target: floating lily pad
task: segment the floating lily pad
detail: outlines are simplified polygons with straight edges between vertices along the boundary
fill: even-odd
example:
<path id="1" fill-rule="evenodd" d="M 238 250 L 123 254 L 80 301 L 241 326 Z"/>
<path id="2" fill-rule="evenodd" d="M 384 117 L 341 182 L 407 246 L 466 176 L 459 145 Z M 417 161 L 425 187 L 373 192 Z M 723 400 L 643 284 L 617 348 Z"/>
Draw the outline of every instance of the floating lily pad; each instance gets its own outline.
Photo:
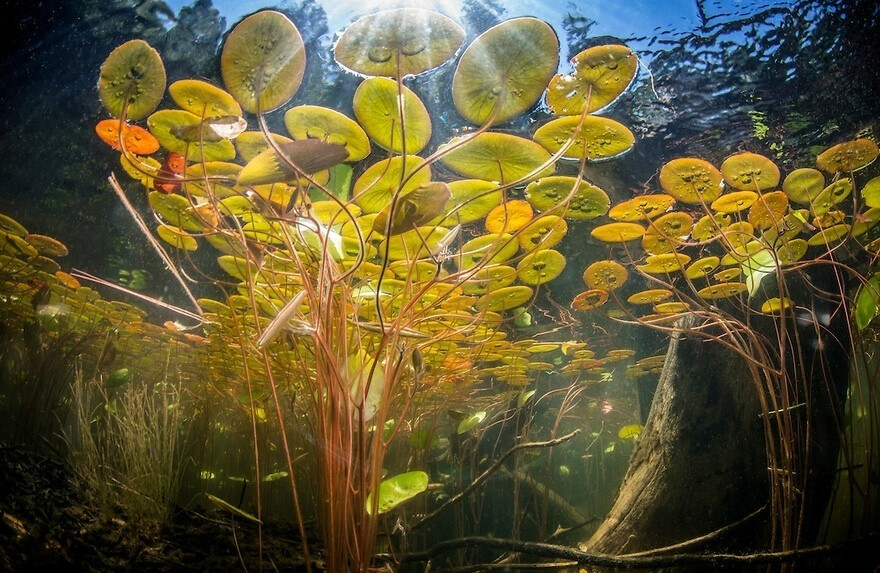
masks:
<path id="1" fill-rule="evenodd" d="M 816 198 L 811 201 L 811 207 L 813 212 L 817 215 L 823 215 L 827 213 L 837 205 L 846 199 L 852 193 L 852 181 L 848 178 L 841 178 L 828 185 Z"/>
<path id="2" fill-rule="evenodd" d="M 748 290 L 747 285 L 741 282 L 729 282 L 727 283 L 721 283 L 709 286 L 699 290 L 696 294 L 701 298 L 709 300 L 727 298 L 733 297 L 745 292 Z"/>
<path id="3" fill-rule="evenodd" d="M 556 75 L 550 82 L 547 94 L 547 104 L 555 115 L 580 115 L 585 109 L 589 113 L 599 110 L 613 103 L 627 88 L 635 77 L 638 65 L 638 58 L 628 47 L 620 45 L 604 45 L 591 47 L 579 53 L 571 60 L 575 71 L 570 75 Z"/>
<path id="4" fill-rule="evenodd" d="M 611 208 L 608 212 L 609 217 L 617 221 L 632 222 L 641 221 L 655 218 L 663 214 L 675 203 L 675 199 L 668 195 L 652 194 L 636 197 L 618 204 Z"/>
<path id="5" fill-rule="evenodd" d="M 157 229 L 157 233 L 162 240 L 176 248 L 191 251 L 197 250 L 198 244 L 195 238 L 185 231 L 181 229 L 167 225 L 160 225 Z"/>
<path id="6" fill-rule="evenodd" d="M 379 485 L 376 512 L 380 514 L 385 513 L 425 491 L 428 486 L 428 475 L 420 470 L 401 474 L 383 481 Z M 366 499 L 366 510 L 368 514 L 373 515 L 373 496 L 371 492 Z"/>
<path id="7" fill-rule="evenodd" d="M 441 155 L 441 161 L 461 176 L 505 183 L 510 183 L 527 177 L 532 178 L 552 174 L 554 167 L 552 163 L 541 170 L 541 166 L 549 162 L 550 154 L 541 146 L 530 140 L 508 134 L 486 132 L 476 136 L 466 135 L 454 138 L 438 150 Z"/>
<path id="8" fill-rule="evenodd" d="M 707 241 L 719 235 L 722 229 L 731 224 L 731 219 L 729 215 L 724 213 L 718 213 L 716 214 L 707 214 L 700 218 L 695 224 L 692 230 L 691 235 L 694 240 L 701 241 Z"/>
<path id="9" fill-rule="evenodd" d="M 464 31 L 456 22 L 436 12 L 417 8 L 393 9 L 362 17 L 346 29 L 334 48 L 335 59 L 341 65 L 353 71 L 369 76 L 400 77 L 422 73 L 440 65 L 452 57 L 464 41 Z"/>
<path id="10" fill-rule="evenodd" d="M 552 153 L 556 153 L 571 140 L 571 144 L 565 150 L 563 157 L 575 159 L 585 158 L 592 161 L 599 161 L 613 159 L 631 150 L 635 142 L 635 137 L 626 126 L 609 118 L 596 116 L 588 116 L 583 119 L 579 116 L 567 116 L 550 121 L 538 129 L 534 135 L 534 140 Z"/>
<path id="11" fill-rule="evenodd" d="M 641 238 L 645 233 L 646 229 L 637 223 L 621 222 L 616 222 L 598 226 L 591 231 L 591 236 L 600 241 L 610 243 L 621 243 Z"/>
<path id="12" fill-rule="evenodd" d="M 150 193 L 148 197 L 150 205 L 157 214 L 170 225 L 188 230 L 198 231 L 204 228 L 202 221 L 198 219 L 190 209 L 192 205 L 186 198 L 180 195 L 172 194 L 166 194 L 154 191 Z"/>
<path id="13" fill-rule="evenodd" d="M 668 274 L 684 270 L 691 259 L 688 255 L 681 253 L 666 253 L 657 255 L 649 255 L 646 259 L 646 263 L 636 267 L 641 271 L 650 274 Z"/>
<path id="14" fill-rule="evenodd" d="M 427 182 L 401 195 L 395 203 L 391 202 L 380 211 L 374 220 L 372 228 L 374 232 L 384 235 L 396 235 L 429 222 L 443 212 L 451 195 L 447 184 L 440 182 Z M 388 221 L 391 214 L 392 204 L 395 208 L 389 229 Z"/>
<path id="15" fill-rule="evenodd" d="M 820 230 L 807 240 L 807 244 L 810 246 L 817 246 L 832 245 L 845 238 L 850 234 L 850 225 L 844 223 Z"/>
<path id="16" fill-rule="evenodd" d="M 274 149 L 267 149 L 249 162 L 239 174 L 237 181 L 239 185 L 245 186 L 289 182 L 297 179 L 298 173 L 313 174 L 327 169 L 347 159 L 348 153 L 345 147 L 341 145 L 317 140 L 302 140 L 283 143 L 278 146 L 283 155 L 279 156 Z M 292 167 L 291 163 L 296 166 L 296 170 Z"/>
<path id="17" fill-rule="evenodd" d="M 232 143 L 225 139 L 209 142 L 187 141 L 174 134 L 182 127 L 199 129 L 202 121 L 200 117 L 183 110 L 160 110 L 149 117 L 147 121 L 150 131 L 164 148 L 172 152 L 184 155 L 191 161 L 229 161 L 235 157 L 235 149 Z"/>
<path id="18" fill-rule="evenodd" d="M 185 79 L 172 83 L 168 89 L 169 93 L 174 101 L 180 108 L 203 118 L 227 116 L 233 116 L 237 117 L 242 115 L 241 107 L 230 94 L 220 88 L 201 80 Z"/>
<path id="19" fill-rule="evenodd" d="M 825 180 L 824 176 L 820 171 L 810 168 L 801 168 L 793 171 L 787 176 L 783 182 L 782 188 L 786 195 L 793 201 L 801 203 L 808 203 L 819 195 L 825 187 Z"/>
<path id="20" fill-rule="evenodd" d="M 533 252 L 523 258 L 517 266 L 517 275 L 520 281 L 528 285 L 540 285 L 551 281 L 561 274 L 565 267 L 566 261 L 564 256 L 557 251 L 550 249 L 546 249 Z"/>
<path id="21" fill-rule="evenodd" d="M 563 218 L 553 215 L 544 215 L 535 219 L 520 231 L 518 238 L 521 247 L 526 251 L 531 251 L 537 248 L 549 249 L 559 243 L 566 236 L 569 227 Z"/>
<path id="22" fill-rule="evenodd" d="M 490 265 L 502 263 L 513 257 L 517 252 L 519 248 L 518 242 L 509 234 L 500 234 L 491 233 L 474 238 L 462 245 L 461 250 L 461 270 L 467 270 L 479 264 Z"/>
<path id="23" fill-rule="evenodd" d="M 491 291 L 479 299 L 474 305 L 477 310 L 481 311 L 487 311 L 500 312 L 522 306 L 531 299 L 533 295 L 533 291 L 531 287 L 520 285 L 506 287 Z"/>
<path id="24" fill-rule="evenodd" d="M 244 190 L 235 182 L 242 169 L 237 163 L 215 162 L 195 163 L 187 167 L 185 173 L 186 178 L 193 181 L 186 184 L 188 192 L 193 196 L 204 197 L 212 196 L 221 198 L 236 196 Z M 206 177 L 208 181 L 207 188 L 205 181 Z"/>
<path id="25" fill-rule="evenodd" d="M 367 78 L 358 87 L 353 98 L 353 109 L 359 123 L 370 137 L 383 148 L 400 153 L 416 154 L 426 146 L 431 136 L 431 121 L 426 108 L 418 96 L 409 88 L 390 79 L 382 77 Z"/>
<path id="26" fill-rule="evenodd" d="M 538 101 L 558 67 L 559 42 L 552 28 L 540 19 L 526 17 L 508 20 L 491 28 L 478 37 L 462 54 L 453 79 L 453 101 L 460 114 L 468 121 L 481 126 L 494 118 L 494 123 L 502 123 L 524 112 Z"/>
<path id="27" fill-rule="evenodd" d="M 533 213 L 532 206 L 526 201 L 513 199 L 506 201 L 496 207 L 487 215 L 486 224 L 486 229 L 491 233 L 514 232 L 520 229 L 529 223 L 533 217 Z"/>
<path id="28" fill-rule="evenodd" d="M 462 285 L 462 293 L 469 295 L 483 295 L 491 291 L 497 290 L 511 285 L 516 278 L 517 272 L 515 268 L 505 265 L 492 265 L 481 268 Z"/>
<path id="29" fill-rule="evenodd" d="M 817 156 L 816 164 L 818 168 L 831 173 L 855 171 L 867 166 L 875 160 L 880 152 L 876 143 L 867 139 L 859 139 L 835 145 Z"/>
<path id="30" fill-rule="evenodd" d="M 495 183 L 478 179 L 466 179 L 452 182 L 448 184 L 451 195 L 447 211 L 450 215 L 441 221 L 440 219 L 434 220 L 438 224 L 450 225 L 470 223 L 485 217 L 503 201 L 504 194 Z"/>
<path id="31" fill-rule="evenodd" d="M 39 254 L 48 257 L 62 257 L 68 255 L 68 249 L 63 243 L 51 237 L 37 234 L 29 234 L 24 237 L 26 242 L 36 249 Z"/>
<path id="32" fill-rule="evenodd" d="M 592 289 L 582 292 L 575 296 L 571 304 L 572 308 L 581 311 L 587 311 L 592 310 L 606 303 L 609 297 L 608 291 L 604 289 Z"/>
<path id="33" fill-rule="evenodd" d="M 353 188 L 354 202 L 360 206 L 364 213 L 377 213 L 390 203 L 391 199 L 398 191 L 407 192 L 430 181 L 432 175 L 430 168 L 424 166 L 424 158 L 412 155 L 394 157 L 379 161 L 368 168 L 356 181 Z M 405 178 L 406 184 L 400 189 Z"/>
<path id="34" fill-rule="evenodd" d="M 627 302 L 631 304 L 656 304 L 667 300 L 673 296 L 673 292 L 668 289 L 659 288 L 657 289 L 651 289 L 640 291 L 631 295 L 627 298 Z"/>
<path id="35" fill-rule="evenodd" d="M 690 307 L 687 303 L 678 301 L 680 302 L 671 302 L 656 304 L 653 309 L 657 314 L 666 316 L 669 315 L 673 315 L 683 313 L 688 311 Z"/>
<path id="36" fill-rule="evenodd" d="M 567 206 L 557 214 L 562 215 L 567 219 L 580 220 L 587 220 L 594 219 L 608 212 L 610 201 L 607 195 L 602 189 L 583 180 L 579 182 L 575 177 L 563 176 L 550 176 L 531 183 L 527 186 L 525 194 L 527 200 L 539 211 L 547 211 L 563 203 L 565 199 L 569 198 Z"/>
<path id="37" fill-rule="evenodd" d="M 138 155 L 149 155 L 158 151 L 160 146 L 158 140 L 148 131 L 141 127 L 127 124 L 118 119 L 101 120 L 96 126 L 96 132 L 102 140 L 117 150 L 122 150 L 123 145 L 127 153 Z M 120 136 L 120 124 L 123 130 Z"/>
<path id="38" fill-rule="evenodd" d="M 240 103 L 243 109 L 251 113 L 266 113 L 286 103 L 300 86 L 306 66 L 306 52 L 300 33 L 292 22 L 280 12 L 268 10 L 251 15 L 239 23 L 228 36 L 222 51 L 220 64 L 222 77 L 229 93 Z"/>
<path id="39" fill-rule="evenodd" d="M 7 215 L 0 213 L 0 230 L 11 235 L 22 237 L 26 236 L 28 233 L 27 229 L 17 221 Z"/>
<path id="40" fill-rule="evenodd" d="M 876 208 L 880 207 L 880 177 L 875 177 L 867 182 L 861 189 L 861 195 L 867 207 Z"/>
<path id="41" fill-rule="evenodd" d="M 238 136 L 235 140 L 234 145 L 242 159 L 247 163 L 263 152 L 270 148 L 261 131 L 246 131 Z M 287 143 L 293 140 L 284 136 L 276 134 L 271 134 L 273 141 L 278 144 Z"/>
<path id="42" fill-rule="evenodd" d="M 697 158 L 678 158 L 666 163 L 661 169 L 659 177 L 660 186 L 671 196 L 684 203 L 693 204 L 710 203 L 718 198 L 723 190 L 721 172 L 708 162 Z"/>
<path id="43" fill-rule="evenodd" d="M 591 289 L 601 289 L 609 291 L 615 290 L 621 286 L 627 281 L 628 275 L 627 269 L 615 261 L 609 260 L 603 260 L 591 264 L 584 272 L 583 279 L 586 285 Z"/>
<path id="44" fill-rule="evenodd" d="M 750 209 L 748 218 L 753 227 L 759 230 L 763 230 L 781 225 L 785 214 L 789 207 L 788 195 L 782 191 L 777 191 L 760 195 L 757 200 Z"/>
<path id="45" fill-rule="evenodd" d="M 720 263 L 719 257 L 713 255 L 704 257 L 692 262 L 686 269 L 684 273 L 687 278 L 693 280 L 705 277 L 716 268 L 717 268 Z"/>
<path id="46" fill-rule="evenodd" d="M 217 116 L 203 119 L 200 123 L 179 125 L 171 128 L 170 133 L 181 140 L 189 143 L 210 142 L 218 142 L 225 139 L 235 139 L 247 129 L 247 121 L 239 116 Z"/>
<path id="47" fill-rule="evenodd" d="M 166 76 L 163 64 L 158 52 L 143 40 L 131 40 L 113 50 L 101 67 L 98 88 L 100 98 L 105 107 L 112 116 L 118 118 L 124 116 L 133 120 L 138 120 L 148 115 L 156 108 L 163 97 L 166 83 Z"/>
<path id="48" fill-rule="evenodd" d="M 732 187 L 736 189 L 752 191 L 761 191 L 774 188 L 778 185 L 780 178 L 780 173 L 778 168 L 770 159 L 758 154 L 747 152 L 743 152 L 727 158 L 721 165 L 721 172 L 726 182 Z"/>
<path id="49" fill-rule="evenodd" d="M 751 191 L 738 191 L 721 196 L 711 203 L 711 209 L 720 213 L 735 213 L 751 207 L 758 200 L 758 194 Z"/>
<path id="50" fill-rule="evenodd" d="M 285 125 L 289 133 L 297 140 L 310 139 L 316 139 L 345 146 L 349 154 L 346 161 L 353 162 L 359 161 L 367 157 L 370 152 L 370 144 L 367 135 L 361 127 L 353 120 L 341 113 L 332 109 L 313 105 L 303 105 L 289 109 L 284 116 Z"/>

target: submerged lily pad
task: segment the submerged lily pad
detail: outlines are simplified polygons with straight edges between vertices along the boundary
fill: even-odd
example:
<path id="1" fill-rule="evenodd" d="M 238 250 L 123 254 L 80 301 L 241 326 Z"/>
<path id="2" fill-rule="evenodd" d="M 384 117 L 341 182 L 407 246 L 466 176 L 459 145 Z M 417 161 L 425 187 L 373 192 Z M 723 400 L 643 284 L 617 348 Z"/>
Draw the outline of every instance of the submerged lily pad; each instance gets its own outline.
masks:
<path id="1" fill-rule="evenodd" d="M 113 50 L 101 67 L 98 88 L 100 98 L 105 107 L 112 116 L 118 118 L 124 116 L 133 120 L 141 119 L 151 113 L 158 105 L 164 94 L 166 79 L 165 71 L 161 58 L 156 50 L 143 40 L 131 40 Z"/>
<path id="2" fill-rule="evenodd" d="M 239 23 L 231 32 L 225 42 L 221 56 L 221 73 L 228 91 L 245 110 L 252 113 L 266 113 L 286 103 L 300 86 L 306 66 L 306 54 L 303 40 L 295 25 L 284 15 L 276 11 L 267 10 L 251 15 Z"/>
<path id="3" fill-rule="evenodd" d="M 459 25 L 444 15 L 432 11 L 416 8 L 401 8 L 364 16 L 348 27 L 334 47 L 334 57 L 339 64 L 355 72 L 370 76 L 400 77 L 418 74 L 437 67 L 453 56 L 464 40 L 464 31 Z"/>
<path id="4" fill-rule="evenodd" d="M 556 71 L 558 64 L 559 42 L 552 28 L 546 23 L 535 18 L 526 17 L 508 20 L 491 28 L 478 37 L 463 53 L 453 79 L 453 98 L 455 106 L 463 117 L 474 124 L 481 125 L 494 119 L 494 123 L 500 123 L 512 118 L 527 110 L 538 100 Z"/>
<path id="5" fill-rule="evenodd" d="M 370 152 L 370 144 L 367 135 L 361 127 L 353 120 L 341 113 L 332 109 L 313 105 L 303 105 L 289 109 L 284 116 L 285 127 L 295 140 L 316 139 L 345 146 L 349 154 L 347 161 L 352 162 L 360 161 L 368 156 Z"/>
<path id="6" fill-rule="evenodd" d="M 615 261 L 609 260 L 603 260 L 591 264 L 585 271 L 583 277 L 585 284 L 591 289 L 600 289 L 608 291 L 614 290 L 620 287 L 627 281 L 628 275 L 627 269 Z"/>
<path id="7" fill-rule="evenodd" d="M 636 139 L 627 126 L 608 118 L 596 116 L 588 116 L 583 119 L 579 116 L 565 116 L 551 121 L 539 128 L 534 135 L 534 140 L 552 153 L 556 153 L 571 140 L 573 140 L 564 153 L 563 157 L 574 159 L 584 158 L 594 161 L 608 160 L 619 156 L 631 150 Z"/>
<path id="8" fill-rule="evenodd" d="M 385 513 L 428 489 L 428 475 L 420 470 L 397 475 L 381 482 L 378 489 L 378 499 L 376 503 L 376 512 L 380 514 Z M 366 510 L 368 514 L 373 515 L 373 496 L 371 492 L 366 499 Z"/>
<path id="9" fill-rule="evenodd" d="M 603 45 L 589 48 L 579 53 L 571 60 L 574 67 L 574 73 L 570 75 L 556 75 L 549 84 L 546 102 L 555 115 L 579 115 L 586 110 L 589 114 L 607 106 L 617 99 L 626 89 L 634 78 L 638 67 L 638 59 L 632 50 L 622 45 Z"/>
<path id="10" fill-rule="evenodd" d="M 527 139 L 508 134 L 484 132 L 476 136 L 467 135 L 454 138 L 439 149 L 438 153 L 442 154 L 441 161 L 462 176 L 504 183 L 510 183 L 526 177 L 537 177 L 551 174 L 555 168 L 552 163 L 542 169 L 539 168 L 550 160 L 550 154 L 538 144 Z"/>
<path id="11" fill-rule="evenodd" d="M 358 86 L 353 99 L 353 109 L 359 123 L 370 137 L 383 148 L 400 153 L 416 154 L 426 146 L 431 136 L 431 120 L 426 108 L 417 95 L 406 86 L 388 78 L 378 77 L 365 80 Z"/>

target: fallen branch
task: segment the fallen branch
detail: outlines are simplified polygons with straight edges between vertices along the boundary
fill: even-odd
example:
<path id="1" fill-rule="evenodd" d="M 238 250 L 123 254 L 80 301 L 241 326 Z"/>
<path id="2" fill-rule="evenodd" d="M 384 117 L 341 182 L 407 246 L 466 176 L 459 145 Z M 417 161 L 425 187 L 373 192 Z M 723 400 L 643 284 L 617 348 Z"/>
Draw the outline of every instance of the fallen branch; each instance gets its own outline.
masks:
<path id="1" fill-rule="evenodd" d="M 580 433 L 580 428 L 574 431 L 558 438 L 540 442 L 527 442 L 515 445 L 506 452 L 468 486 L 432 512 L 413 524 L 410 529 L 413 531 L 422 526 L 429 521 L 435 518 L 443 511 L 449 507 L 465 498 L 471 492 L 478 487 L 508 459 L 512 455 L 521 449 L 547 447 L 551 447 L 562 443 L 572 438 Z"/>
<path id="2" fill-rule="evenodd" d="M 810 547 L 795 550 L 746 554 L 697 554 L 693 553 L 639 557 L 628 557 L 593 553 L 577 550 L 570 547 L 542 543 L 483 537 L 468 537 L 443 541 L 425 551 L 407 554 L 401 564 L 428 561 L 448 551 L 466 548 L 488 548 L 525 553 L 535 557 L 567 560 L 565 564 L 543 564 L 545 569 L 555 566 L 587 565 L 628 569 L 652 569 L 675 566 L 696 565 L 717 567 L 727 565 L 751 565 L 793 562 L 804 558 L 828 555 L 843 552 L 870 551 L 880 539 L 880 535 L 875 534 L 864 538 L 852 540 L 841 544 Z M 465 573 L 492 569 L 492 564 L 481 564 L 447 570 L 456 573 Z M 535 569 L 535 564 L 518 565 L 505 562 L 502 566 L 508 570 L 520 568 L 524 570 Z"/>

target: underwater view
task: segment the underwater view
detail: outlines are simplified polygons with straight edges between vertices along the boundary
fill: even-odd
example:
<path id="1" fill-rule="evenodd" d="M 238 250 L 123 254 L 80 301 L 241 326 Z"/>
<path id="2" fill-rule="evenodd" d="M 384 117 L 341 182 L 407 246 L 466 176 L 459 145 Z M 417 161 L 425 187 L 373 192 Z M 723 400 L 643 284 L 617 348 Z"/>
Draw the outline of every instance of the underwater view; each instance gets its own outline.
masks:
<path id="1" fill-rule="evenodd" d="M 0 41 L 0 426 L 0 571 L 280 571 L 311 572 L 644 571 L 880 572 L 880 63 L 880 4 L 873 0 L 611 0 L 602 3 L 511 0 L 342 1 L 304 0 L 69 0 L 7 3 L 8 30 Z"/>

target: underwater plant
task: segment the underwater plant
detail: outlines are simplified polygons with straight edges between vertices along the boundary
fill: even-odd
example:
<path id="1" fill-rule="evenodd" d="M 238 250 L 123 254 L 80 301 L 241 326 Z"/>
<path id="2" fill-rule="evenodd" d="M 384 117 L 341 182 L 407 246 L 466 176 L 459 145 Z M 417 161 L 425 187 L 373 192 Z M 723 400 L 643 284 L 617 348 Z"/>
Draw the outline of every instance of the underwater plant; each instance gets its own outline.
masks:
<path id="1" fill-rule="evenodd" d="M 455 21 L 432 11 L 408 8 L 367 15 L 343 32 L 333 51 L 337 64 L 363 77 L 351 102 L 352 116 L 305 101 L 289 107 L 303 80 L 307 55 L 297 27 L 278 11 L 261 11 L 241 21 L 227 37 L 220 59 L 224 88 L 196 79 L 178 79 L 166 88 L 175 108 L 159 109 L 168 81 L 160 54 L 145 42 L 135 39 L 114 49 L 102 67 L 97 90 L 109 116 L 95 127 L 98 137 L 120 152 L 120 165 L 135 183 L 125 187 L 111 176 L 113 189 L 190 300 L 191 311 L 161 302 L 181 320 L 154 327 L 136 307 L 104 301 L 73 277 L 37 257 L 53 244 L 3 221 L 2 302 L 28 318 L 57 303 L 59 322 L 96 329 L 90 350 L 97 381 L 128 384 L 127 368 L 161 370 L 163 351 L 182 357 L 180 387 L 206 392 L 242 419 L 254 447 L 242 454 L 241 498 L 250 491 L 260 527 L 274 481 L 287 481 L 308 570 L 311 566 L 307 519 L 317 518 L 328 571 L 358 570 L 434 558 L 416 553 L 406 533 L 453 506 L 495 472 L 506 471 L 541 497 L 544 518 L 551 503 L 580 519 L 549 487 L 554 454 L 548 455 L 544 480 L 525 473 L 518 447 L 549 448 L 573 436 L 560 430 L 579 398 L 610 379 L 636 351 L 586 340 L 565 340 L 562 332 L 598 320 L 648 326 L 674 339 L 667 358 L 643 357 L 626 369 L 632 379 L 664 371 L 646 426 L 615 418 L 611 444 L 595 439 L 604 455 L 623 443 L 636 448 L 626 489 L 588 547 L 607 553 L 624 553 L 632 536 L 648 549 L 679 543 L 731 522 L 722 499 L 709 522 L 671 529 L 657 517 L 668 498 L 659 491 L 641 520 L 616 518 L 643 500 L 632 493 L 667 437 L 691 438 L 669 430 L 668 397 L 680 395 L 684 380 L 706 378 L 693 364 L 715 359 L 733 365 L 720 376 L 746 427 L 757 426 L 747 450 L 754 501 L 769 500 L 761 546 L 789 550 L 813 541 L 834 467 L 817 468 L 809 447 L 823 447 L 827 463 L 844 433 L 845 361 L 824 361 L 832 344 L 855 356 L 859 332 L 878 314 L 877 280 L 866 277 L 876 252 L 876 242 L 862 242 L 880 219 L 876 179 L 862 182 L 861 171 L 877 157 L 877 146 L 866 138 L 842 143 L 819 155 L 816 166 L 782 174 L 772 159 L 739 151 L 718 167 L 699 157 L 674 158 L 658 171 L 659 190 L 616 203 L 587 177 L 587 166 L 621 156 L 637 144 L 630 128 L 600 113 L 632 83 L 639 64 L 635 53 L 621 44 L 590 47 L 572 58 L 572 74 L 558 74 L 559 43 L 553 28 L 537 18 L 512 19 L 487 30 L 462 51 L 465 34 Z M 482 462 L 476 442 L 499 422 L 489 411 L 514 411 L 562 395 L 549 440 L 511 445 L 514 467 Z M 450 136 L 429 112 L 412 77 L 427 77 L 456 60 L 450 92 L 456 111 L 473 127 Z M 450 419 L 459 470 L 458 493 L 429 512 L 428 492 L 443 477 L 426 460 L 440 419 Z M 543 96 L 549 116 L 533 133 L 507 130 L 511 121 L 534 109 Z M 584 292 L 570 293 L 557 285 L 583 257 Z M 128 196 L 145 193 L 150 216 L 139 215 Z M 565 386 L 535 397 L 542 376 Z M 271 114 L 283 110 L 285 134 L 270 129 Z M 227 439 L 230 423 L 215 423 L 213 439 Z M 594 399 L 589 409 L 609 414 L 615 405 Z M 423 520 L 407 519 L 405 510 L 421 503 Z M 568 460 L 553 471 L 559 481 L 571 475 Z M 517 501 L 512 536 L 521 535 L 521 511 Z M 206 499 L 250 515 L 215 494 Z M 853 381 L 851 394 L 870 387 L 868 379 Z M 586 236 L 604 257 L 579 247 Z M 462 479 L 468 455 L 475 479 Z M 203 468 L 205 482 L 222 472 Z M 660 473 L 661 490 L 675 479 Z M 854 295 L 843 274 L 860 285 Z"/>

